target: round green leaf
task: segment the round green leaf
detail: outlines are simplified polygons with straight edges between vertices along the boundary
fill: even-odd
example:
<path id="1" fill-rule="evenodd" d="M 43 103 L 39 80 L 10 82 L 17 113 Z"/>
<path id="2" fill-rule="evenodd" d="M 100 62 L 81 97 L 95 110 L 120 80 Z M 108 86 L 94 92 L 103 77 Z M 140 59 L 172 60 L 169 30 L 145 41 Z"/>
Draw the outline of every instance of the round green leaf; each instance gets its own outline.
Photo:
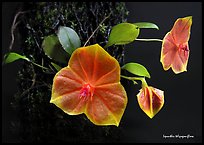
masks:
<path id="1" fill-rule="evenodd" d="M 18 53 L 10 52 L 11 53 L 7 53 L 4 58 L 4 63 L 10 63 L 15 61 L 19 59 L 23 59 L 27 61 L 30 61 L 27 57 L 19 54 Z"/>
<path id="2" fill-rule="evenodd" d="M 146 68 L 142 65 L 137 63 L 128 63 L 126 64 L 120 68 L 123 69 L 124 69 L 133 74 L 136 75 L 150 78 L 150 75 Z"/>
<path id="3" fill-rule="evenodd" d="M 72 29 L 68 27 L 60 26 L 58 30 L 58 31 L 57 35 L 61 44 L 65 51 L 69 53 L 71 55 L 73 51 L 81 46 L 81 42 L 79 37 L 76 32 Z"/>
<path id="4" fill-rule="evenodd" d="M 159 30 L 159 28 L 156 24 L 148 22 L 137 22 L 139 23 L 135 23 L 133 24 L 140 28 L 150 28 Z"/>
<path id="5" fill-rule="evenodd" d="M 129 23 L 121 23 L 113 27 L 109 37 L 108 42 L 105 47 L 105 48 L 110 46 L 113 45 L 122 45 L 127 44 L 133 41 L 138 37 L 139 33 L 139 29 L 136 25 Z"/>
<path id="6" fill-rule="evenodd" d="M 69 54 L 65 51 L 64 50 L 61 45 L 59 41 L 57 36 L 53 35 L 51 35 L 46 37 L 45 37 L 42 44 L 42 47 L 46 55 L 50 57 L 50 58 L 62 63 L 66 63 L 68 62 Z"/>

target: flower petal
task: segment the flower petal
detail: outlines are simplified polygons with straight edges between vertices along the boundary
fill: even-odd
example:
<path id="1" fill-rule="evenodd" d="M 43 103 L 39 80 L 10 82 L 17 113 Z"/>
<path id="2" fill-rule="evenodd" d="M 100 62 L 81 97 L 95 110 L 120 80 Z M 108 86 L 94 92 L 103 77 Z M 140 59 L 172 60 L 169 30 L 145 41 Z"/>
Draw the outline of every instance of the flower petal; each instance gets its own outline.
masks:
<path id="1" fill-rule="evenodd" d="M 50 102 L 53 103 L 60 108 L 65 112 L 71 115 L 74 115 L 82 113 L 83 111 L 82 106 L 81 108 L 79 104 L 80 102 L 79 96 L 81 87 L 82 87 L 83 81 L 80 77 L 73 72 L 69 67 L 65 67 L 58 72 L 54 78 L 53 83 L 52 92 L 52 96 Z"/>
<path id="2" fill-rule="evenodd" d="M 150 87 L 152 91 L 152 104 L 153 116 L 154 116 L 160 111 L 164 104 L 164 92 L 158 89 L 151 87 Z"/>
<path id="3" fill-rule="evenodd" d="M 97 44 L 89 46 L 78 48 L 73 52 L 67 67 L 62 69 L 58 72 L 54 78 L 51 101 L 49 102 L 53 103 L 61 109 L 66 113 L 72 115 L 77 115 L 83 113 L 85 113 L 92 122 L 97 125 L 114 125 L 118 126 L 123 114 L 126 107 L 127 102 L 127 98 L 126 93 L 123 87 L 120 83 L 120 67 L 118 62 L 115 58 L 111 56 L 101 47 Z"/>
<path id="4" fill-rule="evenodd" d="M 144 88 L 141 89 L 137 96 L 137 98 L 140 108 L 149 116 L 151 116 L 151 99 L 150 101 L 151 98 L 149 93 L 150 93 L 148 90 L 147 86 L 146 88 L 142 89 Z"/>
<path id="5" fill-rule="evenodd" d="M 173 28 L 172 28 L 171 32 L 176 43 L 176 44 L 180 44 L 183 43 L 188 42 L 188 41 L 190 37 L 190 31 L 192 23 L 192 16 L 190 16 L 186 17 L 177 19 L 175 23 L 174 24 Z"/>
<path id="6" fill-rule="evenodd" d="M 70 115 L 78 115 L 84 113 L 84 112 L 86 105 L 86 100 L 83 99 L 79 97 L 80 90 L 76 90 L 67 94 L 65 94 L 61 96 L 59 96 L 55 99 L 50 102 L 53 103 L 62 110 L 66 113 Z"/>
<path id="7" fill-rule="evenodd" d="M 151 86 L 147 86 L 149 87 L 142 88 L 138 94 L 137 97 L 138 102 L 141 109 L 151 118 L 152 118 L 160 111 L 163 106 L 164 102 L 164 95 L 163 91 L 160 90 L 152 87 Z"/>
<path id="8" fill-rule="evenodd" d="M 189 51 L 188 51 L 181 50 L 177 52 L 173 59 L 172 64 L 172 70 L 177 74 L 182 72 L 187 71 L 187 66 L 189 55 Z M 188 48 L 189 46 L 187 45 L 187 49 L 190 49 Z"/>
<path id="9" fill-rule="evenodd" d="M 119 64 L 116 59 L 109 55 L 102 47 L 97 44 L 89 46 L 78 48 L 72 55 L 71 59 L 70 57 L 69 66 L 76 72 L 80 72 L 78 74 L 88 82 L 92 84 L 94 86 L 103 84 L 110 83 L 118 82 L 120 79 L 119 72 L 120 68 Z"/>
<path id="10" fill-rule="evenodd" d="M 162 63 L 164 70 L 168 70 L 170 68 L 173 61 L 173 59 L 175 55 L 177 52 L 177 46 L 175 44 L 171 33 L 170 32 L 166 34 L 163 40 L 161 53 L 160 62 Z"/>
<path id="11" fill-rule="evenodd" d="M 102 85 L 104 86 L 97 87 L 96 86 L 94 95 L 95 94 L 92 98 L 87 104 L 87 109 L 85 113 L 87 116 L 94 124 L 99 125 L 114 125 L 118 126 L 123 114 L 127 104 L 127 96 L 125 91 L 123 87 L 120 83 L 113 83 L 115 84 Z"/>

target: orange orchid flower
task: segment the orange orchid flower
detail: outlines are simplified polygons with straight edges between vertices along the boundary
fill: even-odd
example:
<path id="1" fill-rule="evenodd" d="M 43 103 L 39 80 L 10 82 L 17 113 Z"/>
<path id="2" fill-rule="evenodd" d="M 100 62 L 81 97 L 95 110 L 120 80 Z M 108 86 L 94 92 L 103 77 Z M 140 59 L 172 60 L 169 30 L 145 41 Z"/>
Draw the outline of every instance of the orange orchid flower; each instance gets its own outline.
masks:
<path id="1" fill-rule="evenodd" d="M 54 104 L 61 109 L 66 113 L 70 115 L 78 115 L 83 113 L 87 116 L 90 121 L 96 125 L 114 125 L 118 126 L 123 114 L 127 104 L 127 97 L 126 92 L 120 82 L 120 67 L 118 61 L 113 57 L 108 54 L 102 47 L 97 44 L 89 46 L 79 48 L 74 51 L 69 61 L 68 66 L 60 70 L 55 76 L 53 82 L 52 92 L 52 96 L 50 102 Z"/>
<path id="2" fill-rule="evenodd" d="M 160 90 L 150 86 L 143 86 L 139 93 L 138 92 L 137 98 L 140 108 L 151 118 L 152 118 L 160 111 L 164 104 L 164 92 Z"/>
<path id="3" fill-rule="evenodd" d="M 161 53 L 160 62 L 162 63 L 164 70 L 168 70 L 171 66 L 172 67 L 173 72 L 177 74 L 182 72 L 187 71 L 187 66 L 189 55 L 189 47 L 188 43 L 190 36 L 190 31 L 192 23 L 192 16 L 190 16 L 186 17 L 177 19 L 171 31 L 166 34 L 163 40 Z"/>

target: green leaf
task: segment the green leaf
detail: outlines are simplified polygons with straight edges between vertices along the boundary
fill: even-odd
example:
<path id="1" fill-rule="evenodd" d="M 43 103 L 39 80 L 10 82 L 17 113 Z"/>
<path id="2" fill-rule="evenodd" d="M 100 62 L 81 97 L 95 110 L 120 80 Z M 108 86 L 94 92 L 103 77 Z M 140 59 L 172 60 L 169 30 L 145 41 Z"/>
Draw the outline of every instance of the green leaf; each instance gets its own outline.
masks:
<path id="1" fill-rule="evenodd" d="M 129 23 L 121 23 L 113 27 L 109 37 L 108 42 L 105 47 L 105 48 L 110 46 L 113 45 L 122 45 L 130 43 L 136 39 L 138 37 L 139 33 L 139 29 L 136 25 Z"/>
<path id="2" fill-rule="evenodd" d="M 63 68 L 58 65 L 52 62 L 51 63 L 56 70 L 59 71 Z"/>
<path id="3" fill-rule="evenodd" d="M 138 26 L 140 28 L 151 28 L 159 30 L 159 28 L 156 24 L 148 22 L 137 22 L 139 23 L 134 23 L 134 25 Z"/>
<path id="4" fill-rule="evenodd" d="M 75 49 L 79 48 L 81 46 L 81 42 L 79 37 L 76 32 L 72 29 L 68 27 L 60 26 L 58 30 L 58 31 L 57 35 L 61 44 L 65 51 L 69 53 L 71 55 Z"/>
<path id="5" fill-rule="evenodd" d="M 42 44 L 42 47 L 46 55 L 52 59 L 53 59 L 59 62 L 63 63 L 67 63 L 70 56 L 69 55 L 62 47 L 59 41 L 57 36 L 55 35 L 50 35 L 46 37 L 45 37 Z"/>
<path id="6" fill-rule="evenodd" d="M 18 53 L 10 52 L 11 53 L 7 53 L 4 57 L 4 63 L 10 63 L 15 61 L 19 59 L 23 59 L 27 61 L 30 61 L 27 57 L 19 54 Z"/>
<path id="7" fill-rule="evenodd" d="M 123 69 L 124 69 L 131 73 L 135 75 L 142 76 L 150 78 L 150 75 L 146 68 L 142 65 L 137 63 L 128 63 L 126 64 L 120 68 Z"/>

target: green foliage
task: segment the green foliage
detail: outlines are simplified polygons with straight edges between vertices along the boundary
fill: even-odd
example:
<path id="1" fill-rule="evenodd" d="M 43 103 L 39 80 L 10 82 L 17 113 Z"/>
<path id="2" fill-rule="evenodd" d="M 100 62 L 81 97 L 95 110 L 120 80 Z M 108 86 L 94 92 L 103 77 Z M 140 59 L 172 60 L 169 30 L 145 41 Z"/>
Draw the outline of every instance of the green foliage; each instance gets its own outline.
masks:
<path id="1" fill-rule="evenodd" d="M 133 24 L 140 28 L 150 28 L 159 30 L 159 28 L 156 24 L 148 22 L 137 22 L 139 23 L 135 23 Z"/>
<path id="2" fill-rule="evenodd" d="M 137 63 L 128 63 L 124 65 L 120 68 L 123 69 L 124 69 L 133 74 L 136 75 L 150 78 L 150 75 L 146 68 L 142 65 Z"/>
<path id="3" fill-rule="evenodd" d="M 58 65 L 52 62 L 51 63 L 56 70 L 59 71 L 63 68 Z"/>
<path id="4" fill-rule="evenodd" d="M 60 44 L 60 43 L 57 36 L 53 35 L 48 35 L 50 36 L 45 37 L 42 44 L 42 47 L 46 55 L 50 57 L 52 59 L 62 63 L 66 63 L 68 62 L 69 54 L 65 51 L 64 50 Z"/>
<path id="5" fill-rule="evenodd" d="M 110 126 L 102 127 L 94 126 L 88 121 L 84 115 L 75 117 L 66 115 L 66 114 L 49 103 L 51 91 L 51 88 L 47 87 L 52 85 L 55 72 L 45 73 L 45 70 L 37 69 L 28 63 L 24 63 L 24 65 L 18 67 L 20 68 L 17 78 L 18 88 L 15 99 L 12 103 L 15 107 L 14 111 L 19 117 L 18 122 L 12 121 L 12 128 L 17 135 L 18 134 L 17 142 L 47 142 L 51 143 L 64 142 L 107 142 L 105 143 L 114 142 L 119 142 L 121 139 L 121 127 L 117 128 Z M 104 29 L 97 31 L 93 37 L 90 40 L 87 45 L 98 43 L 102 46 L 104 46 L 112 26 L 125 21 L 127 16 L 127 11 L 125 7 L 125 3 L 117 2 L 98 2 L 94 3 L 80 2 L 31 2 L 27 3 L 23 3 L 24 7 L 23 11 L 29 11 L 24 15 L 23 19 L 19 19 L 22 27 L 19 31 L 22 37 L 22 44 L 23 42 L 22 50 L 23 54 L 27 56 L 38 64 L 43 64 L 43 66 L 48 67 L 52 65 L 50 60 L 44 52 L 40 46 L 42 43 L 45 37 L 55 33 L 59 26 L 68 26 L 77 32 L 80 38 L 82 44 L 84 44 L 95 29 L 104 18 L 106 16 L 112 13 L 110 18 L 104 22 Z M 106 50 L 122 64 L 124 55 L 121 54 L 124 53 L 123 46 L 118 45 L 107 48 Z M 67 66 L 56 62 L 56 64 L 64 67 Z M 34 80 L 35 77 L 35 83 L 29 80 Z M 30 29 L 25 28 L 29 25 Z M 32 88 L 30 87 L 34 84 Z"/>
<path id="6" fill-rule="evenodd" d="M 129 23 L 121 23 L 113 27 L 109 37 L 108 42 L 105 47 L 105 48 L 110 46 L 113 45 L 122 45 L 127 44 L 133 41 L 138 37 L 139 33 L 139 29 L 136 25 Z"/>
<path id="7" fill-rule="evenodd" d="M 27 61 L 30 61 L 27 57 L 19 54 L 18 53 L 10 52 L 11 53 L 7 53 L 4 58 L 4 63 L 10 63 L 15 61 L 19 59 L 23 59 Z"/>
<path id="8" fill-rule="evenodd" d="M 79 37 L 77 33 L 72 29 L 68 27 L 60 26 L 58 30 L 58 31 L 57 35 L 61 44 L 65 51 L 69 53 L 71 55 L 73 51 L 81 46 L 81 42 Z"/>

